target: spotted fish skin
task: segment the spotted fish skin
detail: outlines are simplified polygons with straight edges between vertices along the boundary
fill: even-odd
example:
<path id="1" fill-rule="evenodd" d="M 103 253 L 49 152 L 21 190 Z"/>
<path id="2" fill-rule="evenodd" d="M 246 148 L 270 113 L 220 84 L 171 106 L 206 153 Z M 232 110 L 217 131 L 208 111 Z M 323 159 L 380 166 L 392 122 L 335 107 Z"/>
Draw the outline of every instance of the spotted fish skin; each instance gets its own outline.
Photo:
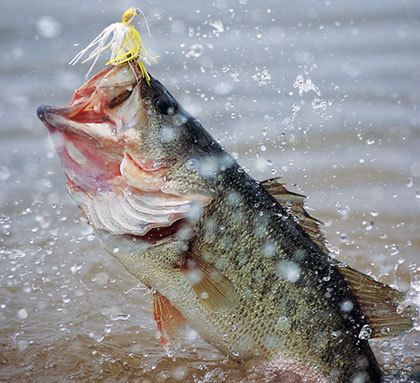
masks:
<path id="1" fill-rule="evenodd" d="M 356 296 L 358 276 L 350 283 L 336 261 L 327 254 L 317 223 L 303 209 L 300 195 L 287 192 L 281 185 L 256 182 L 238 164 L 204 129 L 199 122 L 188 114 L 160 82 L 151 77 L 149 85 L 143 80 L 135 64 L 105 69 L 75 92 L 72 102 L 67 108 L 40 107 L 37 114 L 50 131 L 67 177 L 69 191 L 95 230 L 100 243 L 134 276 L 154 291 L 154 314 L 163 345 L 168 348 L 184 325 L 190 325 L 206 340 L 232 359 L 242 362 L 252 359 L 266 360 L 282 369 L 298 370 L 320 382 L 379 383 L 382 375 L 368 342 L 370 327 L 368 321 Z M 382 291 L 380 284 L 360 274 L 362 283 L 368 283 Z"/>

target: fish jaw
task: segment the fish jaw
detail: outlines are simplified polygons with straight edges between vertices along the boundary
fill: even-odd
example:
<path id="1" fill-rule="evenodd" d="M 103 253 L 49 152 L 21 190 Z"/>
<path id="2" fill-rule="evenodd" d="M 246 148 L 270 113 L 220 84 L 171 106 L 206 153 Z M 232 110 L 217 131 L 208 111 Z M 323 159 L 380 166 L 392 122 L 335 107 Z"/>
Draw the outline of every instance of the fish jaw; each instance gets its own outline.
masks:
<path id="1" fill-rule="evenodd" d="M 120 79 L 121 71 L 111 68 L 107 68 L 92 78 L 79 89 L 75 91 L 74 95 L 69 105 L 63 109 L 45 105 L 38 107 L 37 114 L 40 119 L 47 127 L 62 163 L 63 168 L 73 188 L 77 187 L 87 194 L 94 195 L 112 189 L 121 182 L 120 164 L 124 156 L 125 139 L 122 129 L 123 124 L 131 122 L 117 117 L 113 109 L 109 108 L 110 88 L 122 87 Z M 137 82 L 136 78 L 132 75 L 127 77 L 131 87 Z M 125 80 L 123 86 L 127 87 L 127 80 Z M 142 115 L 140 107 L 140 113 L 137 111 L 137 116 Z"/>
<path id="2" fill-rule="evenodd" d="M 106 138 L 105 133 L 100 137 L 89 135 L 86 125 L 92 130 L 95 123 L 83 124 L 67 119 L 62 109 L 57 109 L 52 107 L 42 106 L 38 109 L 38 116 L 44 123 L 48 129 L 57 152 L 61 160 L 64 172 L 73 188 L 77 187 L 83 191 L 92 195 L 96 195 L 112 188 L 120 175 L 119 167 L 122 156 L 121 150 L 117 143 L 117 139 L 110 134 Z M 106 141 L 108 150 L 104 150 L 103 141 Z M 104 130 L 111 127 L 100 127 L 105 129 Z M 115 146 L 110 144 L 115 142 Z"/>
<path id="3" fill-rule="evenodd" d="M 196 204 L 202 206 L 208 203 L 208 196 L 202 197 L 193 191 L 189 196 L 174 180 L 174 175 L 169 175 L 178 158 L 183 156 L 168 155 L 159 143 L 159 129 L 173 121 L 171 116 L 161 116 L 152 103 L 166 91 L 156 80 L 152 79 L 150 87 L 137 73 L 134 65 L 106 69 L 85 83 L 80 89 L 76 90 L 70 104 L 63 109 L 50 106 L 40 106 L 37 112 L 38 116 L 48 129 L 68 180 L 67 185 L 68 191 L 89 221 L 96 230 L 104 230 L 114 235 L 136 235 L 148 242 L 174 234 L 179 230 L 185 217 L 191 209 L 197 211 Z M 158 230 L 157 236 L 153 229 Z M 178 184 L 185 185 L 185 181 Z"/>

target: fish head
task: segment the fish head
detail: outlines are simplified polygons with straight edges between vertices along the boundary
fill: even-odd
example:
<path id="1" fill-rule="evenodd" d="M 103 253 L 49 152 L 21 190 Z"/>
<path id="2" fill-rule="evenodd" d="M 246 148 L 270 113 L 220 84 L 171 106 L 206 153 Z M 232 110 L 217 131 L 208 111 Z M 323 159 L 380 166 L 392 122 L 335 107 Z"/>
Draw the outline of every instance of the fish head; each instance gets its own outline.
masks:
<path id="1" fill-rule="evenodd" d="M 149 83 L 142 77 L 138 67 L 132 63 L 126 65 L 109 67 L 89 80 L 75 92 L 69 106 L 62 108 L 41 105 L 36 113 L 48 129 L 68 179 L 67 185 L 69 192 L 96 229 L 105 229 L 116 234 L 144 234 L 155 227 L 169 226 L 183 217 L 194 202 L 208 203 L 211 192 L 210 182 L 213 177 L 207 177 L 200 173 L 200 158 L 208 158 L 223 152 L 219 145 L 206 133 L 199 123 L 188 114 L 160 82 L 151 77 Z"/>

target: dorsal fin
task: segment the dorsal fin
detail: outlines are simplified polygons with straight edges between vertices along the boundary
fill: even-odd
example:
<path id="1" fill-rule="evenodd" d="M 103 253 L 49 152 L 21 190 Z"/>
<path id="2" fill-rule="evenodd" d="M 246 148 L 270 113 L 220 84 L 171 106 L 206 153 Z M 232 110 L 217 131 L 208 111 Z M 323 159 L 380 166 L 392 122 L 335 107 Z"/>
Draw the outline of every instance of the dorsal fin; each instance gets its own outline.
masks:
<path id="1" fill-rule="evenodd" d="M 404 300 L 404 295 L 399 291 L 381 283 L 368 276 L 353 269 L 346 265 L 333 260 L 333 264 L 337 267 L 343 277 L 350 287 L 361 308 L 372 331 L 371 337 L 377 338 L 401 335 L 409 331 L 413 328 L 413 316 L 416 315 L 416 309 L 412 307 L 407 307 L 403 313 L 398 313 L 398 305 Z M 320 221 L 310 216 L 304 208 L 305 196 L 288 191 L 284 185 L 279 182 L 279 178 L 274 178 L 260 182 L 265 190 L 272 195 L 281 206 L 297 220 L 306 233 L 327 255 L 329 252 L 326 246 L 326 240 L 320 228 Z"/>
<path id="2" fill-rule="evenodd" d="M 372 331 L 371 337 L 378 338 L 393 336 L 399 336 L 409 331 L 413 328 L 413 317 L 416 311 L 414 307 L 407 307 L 404 312 L 398 313 L 398 306 L 404 299 L 404 294 L 399 291 L 377 281 L 371 277 L 359 272 L 344 264 L 334 261 L 335 265 L 350 287 L 362 310 Z"/>
<path id="3" fill-rule="evenodd" d="M 328 254 L 329 252 L 326 246 L 326 239 L 320 228 L 322 222 L 314 218 L 308 214 L 304 207 L 305 196 L 287 190 L 284 184 L 280 183 L 278 178 L 273 178 L 261 182 L 261 184 L 269 194 L 273 196 L 282 207 L 296 219 L 305 232 L 318 247 L 324 252 Z"/>

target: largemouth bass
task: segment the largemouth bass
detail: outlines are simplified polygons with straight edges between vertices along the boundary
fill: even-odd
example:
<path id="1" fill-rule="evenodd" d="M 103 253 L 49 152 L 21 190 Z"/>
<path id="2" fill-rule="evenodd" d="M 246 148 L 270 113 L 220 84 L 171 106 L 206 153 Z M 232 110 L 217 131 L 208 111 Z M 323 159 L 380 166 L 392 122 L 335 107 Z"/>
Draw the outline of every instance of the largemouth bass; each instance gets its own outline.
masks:
<path id="1" fill-rule="evenodd" d="M 95 230 L 99 241 L 136 278 L 153 290 L 153 312 L 163 344 L 168 347 L 183 327 L 189 324 L 207 341 L 232 359 L 242 362 L 253 359 L 266 360 L 283 371 L 290 370 L 306 381 L 356 383 L 380 382 L 382 374 L 368 343 L 368 338 L 403 334 L 412 328 L 411 312 L 399 315 L 396 308 L 403 297 L 401 293 L 336 261 L 328 255 L 318 221 L 308 215 L 303 206 L 304 196 L 289 192 L 277 179 L 259 182 L 250 177 L 238 164 L 204 129 L 197 120 L 190 116 L 160 82 L 151 77 L 149 86 L 142 77 L 138 65 L 132 63 L 105 69 L 76 90 L 69 106 L 65 108 L 42 106 L 38 108 L 38 116 L 49 130 L 67 176 L 68 191 Z"/>

